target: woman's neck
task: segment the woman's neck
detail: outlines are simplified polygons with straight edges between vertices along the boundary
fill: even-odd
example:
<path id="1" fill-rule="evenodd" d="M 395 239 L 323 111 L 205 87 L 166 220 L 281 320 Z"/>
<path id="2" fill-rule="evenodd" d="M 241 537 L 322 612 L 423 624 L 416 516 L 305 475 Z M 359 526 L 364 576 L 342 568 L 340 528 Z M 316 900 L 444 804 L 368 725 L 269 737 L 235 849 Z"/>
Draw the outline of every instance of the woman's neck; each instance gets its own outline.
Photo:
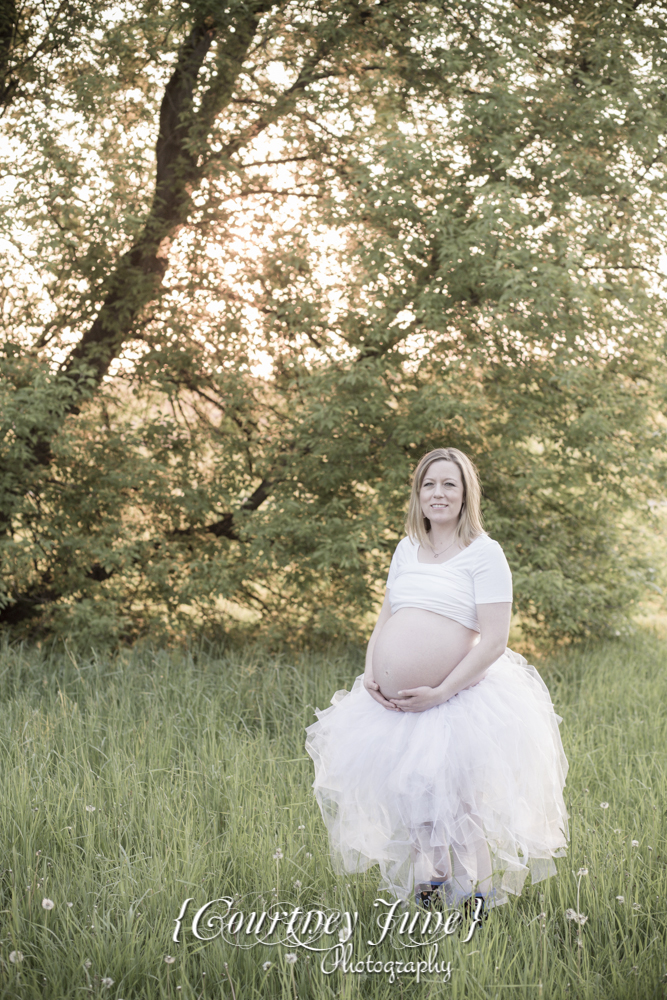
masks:
<path id="1" fill-rule="evenodd" d="M 452 527 L 446 526 L 436 526 L 431 523 L 431 528 L 428 534 L 428 542 L 431 548 L 436 552 L 441 552 L 451 545 L 452 549 L 457 539 L 457 526 Z"/>

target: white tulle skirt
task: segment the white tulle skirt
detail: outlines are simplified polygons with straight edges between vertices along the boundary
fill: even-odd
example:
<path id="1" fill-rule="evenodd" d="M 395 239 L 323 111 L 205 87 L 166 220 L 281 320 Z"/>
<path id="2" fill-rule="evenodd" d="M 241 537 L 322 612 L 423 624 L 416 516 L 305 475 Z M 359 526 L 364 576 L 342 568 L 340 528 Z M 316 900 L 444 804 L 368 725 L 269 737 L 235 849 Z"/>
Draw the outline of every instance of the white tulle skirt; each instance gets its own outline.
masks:
<path id="1" fill-rule="evenodd" d="M 550 695 L 538 672 L 517 654 L 507 649 L 478 685 L 423 713 L 399 713 L 386 710 L 365 691 L 362 677 L 357 677 L 351 692 L 337 691 L 329 708 L 317 711 L 318 721 L 307 729 L 306 749 L 315 763 L 314 789 L 328 831 L 334 866 L 347 872 L 359 872 L 378 864 L 382 875 L 381 888 L 404 900 L 433 878 L 443 880 L 448 901 L 455 904 L 473 891 L 485 894 L 491 906 L 506 902 L 507 892 L 519 894 L 529 871 L 534 883 L 556 872 L 553 858 L 564 855 L 568 834 L 567 814 L 562 793 L 568 768 Z"/>

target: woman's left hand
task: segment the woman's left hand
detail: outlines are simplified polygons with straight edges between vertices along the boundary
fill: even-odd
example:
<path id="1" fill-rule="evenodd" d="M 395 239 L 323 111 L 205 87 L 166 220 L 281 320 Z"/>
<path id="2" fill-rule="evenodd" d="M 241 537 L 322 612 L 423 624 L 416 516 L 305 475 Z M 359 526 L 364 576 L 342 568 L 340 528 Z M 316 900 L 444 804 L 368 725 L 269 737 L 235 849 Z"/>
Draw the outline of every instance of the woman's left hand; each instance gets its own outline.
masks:
<path id="1" fill-rule="evenodd" d="M 397 697 L 389 699 L 391 702 L 403 711 L 408 712 L 423 712 L 441 703 L 441 700 L 436 689 L 426 686 L 422 686 L 416 688 L 399 691 Z"/>

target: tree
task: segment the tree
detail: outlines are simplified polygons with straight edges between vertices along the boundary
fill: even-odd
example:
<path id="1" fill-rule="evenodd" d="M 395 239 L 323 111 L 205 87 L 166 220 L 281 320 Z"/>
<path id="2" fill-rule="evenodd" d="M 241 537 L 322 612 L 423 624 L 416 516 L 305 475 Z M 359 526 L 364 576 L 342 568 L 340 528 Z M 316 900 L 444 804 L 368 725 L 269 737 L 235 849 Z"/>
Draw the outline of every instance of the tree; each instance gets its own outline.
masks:
<path id="1" fill-rule="evenodd" d="M 4 300 L 6 328 L 1 510 L 5 622 L 131 635 L 158 627 L 218 627 L 242 620 L 285 634 L 350 634 L 377 599 L 391 550 L 400 534 L 408 470 L 422 451 L 445 442 L 467 450 L 481 467 L 488 528 L 507 548 L 525 628 L 555 638 L 617 631 L 650 572 L 628 540 L 627 513 L 642 508 L 662 480 L 663 299 L 660 293 L 665 181 L 665 11 L 662 4 L 322 2 L 138 3 L 100 5 L 51 57 L 52 89 L 18 88 L 3 120 L 16 166 L 7 174 L 4 233 L 11 255 Z"/>

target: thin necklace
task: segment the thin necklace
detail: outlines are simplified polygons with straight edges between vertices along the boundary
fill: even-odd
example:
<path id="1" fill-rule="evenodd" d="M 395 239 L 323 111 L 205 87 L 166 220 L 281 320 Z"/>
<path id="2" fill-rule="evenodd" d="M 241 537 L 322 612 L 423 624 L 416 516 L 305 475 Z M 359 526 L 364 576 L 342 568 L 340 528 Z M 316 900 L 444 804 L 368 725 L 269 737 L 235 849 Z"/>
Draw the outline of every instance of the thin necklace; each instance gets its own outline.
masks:
<path id="1" fill-rule="evenodd" d="M 444 549 L 440 552 L 436 552 L 436 551 L 429 541 L 430 548 L 431 546 L 433 553 L 435 559 L 447 552 L 457 540 L 456 536 L 451 543 Z"/>

